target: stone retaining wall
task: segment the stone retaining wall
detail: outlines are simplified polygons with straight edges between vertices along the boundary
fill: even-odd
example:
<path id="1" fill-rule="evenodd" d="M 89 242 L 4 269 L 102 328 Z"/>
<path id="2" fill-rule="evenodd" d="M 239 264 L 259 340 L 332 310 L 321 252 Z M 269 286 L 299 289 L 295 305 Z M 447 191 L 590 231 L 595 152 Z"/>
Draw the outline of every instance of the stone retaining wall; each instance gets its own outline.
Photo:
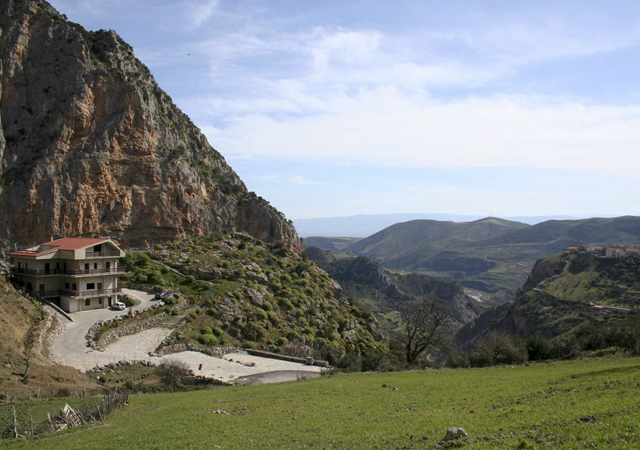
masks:
<path id="1" fill-rule="evenodd" d="M 166 344 L 172 339 L 171 335 L 161 344 L 162 348 L 160 351 L 162 355 L 165 355 L 187 351 L 199 352 L 211 356 L 221 358 L 227 354 L 242 351 L 237 347 L 222 347 L 208 348 L 189 343 Z"/>
<path id="2" fill-rule="evenodd" d="M 163 312 L 147 319 L 128 324 L 121 325 L 106 332 L 96 342 L 95 336 L 102 327 L 113 324 L 122 323 L 126 320 L 143 312 L 134 312 L 130 315 L 121 316 L 110 320 L 98 322 L 91 327 L 85 337 L 87 340 L 87 346 L 103 352 L 105 347 L 117 339 L 124 336 L 138 333 L 145 330 L 152 328 L 169 317 L 166 313 Z M 152 306 L 152 310 L 162 306 L 157 304 Z"/>

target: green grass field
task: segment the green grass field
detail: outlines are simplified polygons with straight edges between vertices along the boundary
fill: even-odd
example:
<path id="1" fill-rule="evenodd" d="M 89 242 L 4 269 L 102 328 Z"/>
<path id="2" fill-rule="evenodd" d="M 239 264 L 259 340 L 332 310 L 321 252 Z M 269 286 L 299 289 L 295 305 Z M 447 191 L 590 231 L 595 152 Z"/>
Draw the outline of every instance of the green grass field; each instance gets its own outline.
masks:
<path id="1" fill-rule="evenodd" d="M 640 449 L 640 358 L 609 358 L 571 361 L 527 366 L 461 370 L 440 370 L 412 372 L 348 374 L 275 385 L 222 388 L 205 391 L 132 397 L 129 406 L 116 412 L 103 423 L 34 439 L 0 441 L 0 448 L 95 449 L 145 448 L 154 449 L 346 449 L 421 449 L 461 447 L 466 449 L 563 448 Z M 439 442 L 450 426 L 464 427 L 470 435 L 466 441 L 447 445 Z M 224 410 L 230 414 L 215 414 L 214 410 Z"/>

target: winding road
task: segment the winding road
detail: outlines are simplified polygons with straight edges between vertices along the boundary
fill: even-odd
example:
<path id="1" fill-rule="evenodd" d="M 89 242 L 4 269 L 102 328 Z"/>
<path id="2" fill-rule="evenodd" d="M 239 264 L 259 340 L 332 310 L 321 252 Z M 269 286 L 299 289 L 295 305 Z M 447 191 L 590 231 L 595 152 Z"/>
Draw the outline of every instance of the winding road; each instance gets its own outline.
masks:
<path id="1" fill-rule="evenodd" d="M 73 367 L 83 371 L 123 360 L 128 361 L 148 361 L 156 365 L 166 361 L 177 360 L 186 363 L 195 374 L 227 382 L 233 382 L 241 378 L 276 372 L 295 372 L 292 378 L 281 374 L 276 377 L 265 377 L 273 383 L 301 377 L 301 373 L 316 376 L 322 371 L 321 367 L 249 355 L 243 352 L 227 354 L 222 358 L 213 357 L 197 352 L 190 351 L 176 353 L 160 357 L 150 356 L 165 338 L 171 334 L 172 330 L 167 328 L 152 328 L 135 334 L 122 337 L 106 347 L 104 351 L 98 351 L 87 346 L 86 336 L 90 328 L 100 320 L 107 320 L 124 315 L 128 312 L 102 309 L 97 310 L 72 313 L 73 322 L 66 321 L 62 332 L 52 344 L 50 350 L 51 357 L 56 363 Z M 153 295 L 137 290 L 123 289 L 124 293 L 137 300 L 134 311 L 142 311 L 154 305 Z"/>

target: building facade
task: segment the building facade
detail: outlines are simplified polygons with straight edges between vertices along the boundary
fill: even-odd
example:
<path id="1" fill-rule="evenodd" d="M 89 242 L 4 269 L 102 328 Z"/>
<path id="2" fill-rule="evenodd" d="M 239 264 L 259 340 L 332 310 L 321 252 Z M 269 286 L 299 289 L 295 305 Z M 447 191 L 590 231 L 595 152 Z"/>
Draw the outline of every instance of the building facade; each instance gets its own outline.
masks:
<path id="1" fill-rule="evenodd" d="M 118 278 L 125 270 L 118 266 L 118 258 L 125 257 L 125 252 L 109 239 L 91 238 L 63 238 L 11 253 L 13 264 L 11 274 L 16 283 L 30 295 L 52 301 L 68 312 L 75 312 L 109 307 L 116 302 L 121 291 Z"/>

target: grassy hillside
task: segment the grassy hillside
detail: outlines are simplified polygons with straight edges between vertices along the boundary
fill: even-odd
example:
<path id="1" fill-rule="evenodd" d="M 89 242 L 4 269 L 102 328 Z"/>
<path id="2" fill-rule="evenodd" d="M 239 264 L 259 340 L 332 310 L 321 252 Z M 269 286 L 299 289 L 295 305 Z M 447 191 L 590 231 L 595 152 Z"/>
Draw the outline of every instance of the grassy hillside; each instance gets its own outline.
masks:
<path id="1" fill-rule="evenodd" d="M 528 227 L 528 225 L 496 218 L 487 218 L 472 222 L 446 222 L 430 220 L 417 220 L 394 225 L 354 244 L 349 247 L 349 251 L 367 256 L 377 261 L 383 261 L 391 267 L 406 267 L 417 264 L 421 260 L 416 254 L 423 253 L 423 260 L 447 248 L 490 238 L 517 229 Z"/>
<path id="2" fill-rule="evenodd" d="M 309 247 L 313 246 L 323 250 L 337 252 L 341 251 L 360 240 L 360 238 L 344 237 L 328 237 L 314 236 L 312 237 L 308 237 L 304 239 L 304 246 Z"/>
<path id="3" fill-rule="evenodd" d="M 207 350 L 220 345 L 231 345 L 279 351 L 289 343 L 302 343 L 319 352 L 336 351 L 345 354 L 384 350 L 383 336 L 374 317 L 351 303 L 342 295 L 340 286 L 325 272 L 310 261 L 293 253 L 282 245 L 268 245 L 242 232 L 231 235 L 219 235 L 206 238 L 189 238 L 158 246 L 148 253 L 129 254 L 125 262 L 130 271 L 129 282 L 153 285 L 156 289 L 169 288 L 181 292 L 186 303 L 175 313 L 186 316 L 173 333 L 172 345 L 186 344 Z M 173 268 L 185 276 L 178 275 L 168 268 Z"/>
<path id="4" fill-rule="evenodd" d="M 42 355 L 37 341 L 40 335 L 45 336 L 52 323 L 45 320 L 45 315 L 40 303 L 22 295 L 8 282 L 4 276 L 0 276 L 0 344 L 0 396 L 10 395 L 20 398 L 39 393 L 43 396 L 53 396 L 61 389 L 71 389 L 75 386 L 80 387 L 88 385 L 88 380 L 77 370 L 53 364 Z"/>
<path id="5" fill-rule="evenodd" d="M 512 304 L 487 311 L 474 322 L 464 327 L 458 335 L 458 341 L 467 345 L 480 337 L 489 329 L 497 329 L 524 337 L 539 336 L 555 338 L 557 342 L 564 339 L 572 348 L 603 348 L 610 345 L 634 350 L 638 336 L 636 331 L 640 308 L 640 275 L 638 271 L 639 257 L 617 258 L 599 258 L 590 253 L 568 249 L 536 263 L 520 294 Z M 595 336 L 603 332 L 602 342 L 585 344 L 585 334 Z"/>
<path id="6" fill-rule="evenodd" d="M 467 223 L 458 223 L 427 221 L 414 221 L 395 225 L 352 245 L 345 250 L 366 256 L 392 269 L 417 272 L 458 281 L 464 286 L 485 292 L 485 301 L 509 301 L 524 282 L 535 261 L 557 253 L 575 242 L 623 244 L 640 244 L 640 217 L 628 216 L 608 219 L 598 218 L 579 220 L 551 220 L 531 226 L 494 218 L 489 218 Z"/>
<path id="7" fill-rule="evenodd" d="M 564 252 L 552 258 L 565 264 L 561 273 L 540 283 L 538 288 L 564 300 L 627 308 L 640 308 L 640 279 L 637 266 L 640 261 L 630 258 L 621 259 L 607 258 L 597 258 L 587 254 L 580 254 L 573 252 Z"/>
<path id="8" fill-rule="evenodd" d="M 445 448 L 490 449 L 539 448 L 570 449 L 581 448 L 632 449 L 640 447 L 640 434 L 637 427 L 640 414 L 640 358 L 582 360 L 525 366 L 478 369 L 341 375 L 276 385 L 251 386 L 174 394 L 162 394 L 131 397 L 129 406 L 114 413 L 104 423 L 40 438 L 15 441 L 0 440 L 0 448 L 93 449 L 119 449 L 123 447 L 147 449 L 208 448 L 239 449 L 296 449 L 319 448 L 355 449 L 432 449 Z M 439 443 L 448 427 L 461 426 L 470 434 L 466 441 L 447 445 Z"/>

